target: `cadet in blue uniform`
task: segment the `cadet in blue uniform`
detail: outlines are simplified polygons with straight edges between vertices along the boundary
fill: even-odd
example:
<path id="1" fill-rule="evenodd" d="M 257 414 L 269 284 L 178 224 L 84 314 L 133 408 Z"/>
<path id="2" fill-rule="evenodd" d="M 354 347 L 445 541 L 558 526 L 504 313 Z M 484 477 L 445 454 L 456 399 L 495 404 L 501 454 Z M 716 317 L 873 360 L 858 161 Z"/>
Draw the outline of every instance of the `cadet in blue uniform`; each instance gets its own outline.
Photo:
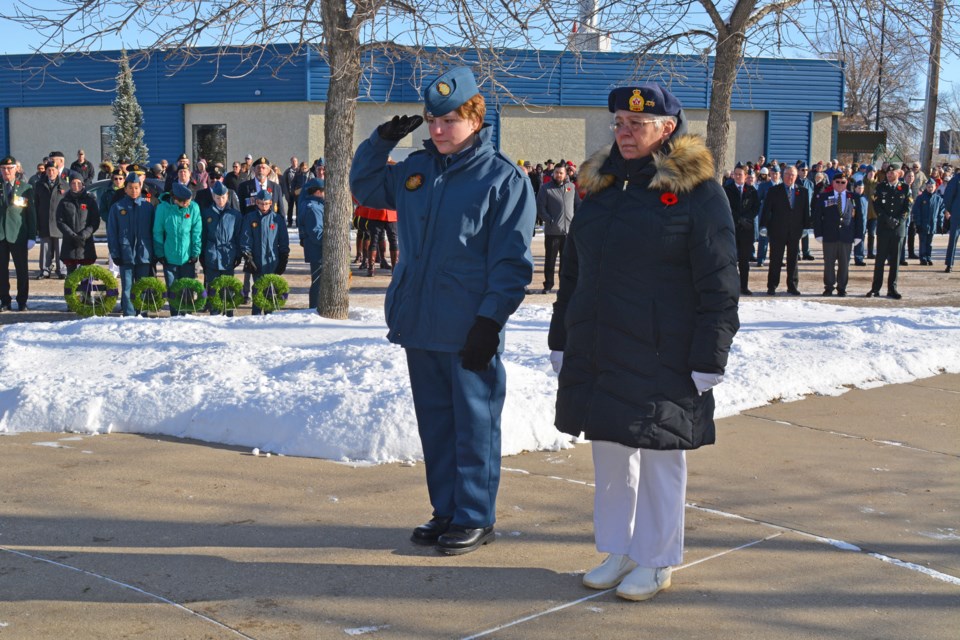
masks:
<path id="1" fill-rule="evenodd" d="M 324 181 L 315 178 L 308 181 L 303 189 L 306 195 L 297 211 L 297 223 L 301 245 L 304 249 L 304 260 L 310 265 L 311 281 L 308 298 L 309 308 L 316 309 L 319 301 L 320 281 L 322 269 L 322 244 L 324 220 L 324 203 L 325 185 Z"/>
<path id="2" fill-rule="evenodd" d="M 412 540 L 419 544 L 436 544 L 441 553 L 464 554 L 494 540 L 495 505 L 500 473 L 500 420 L 505 394 L 505 373 L 501 358 L 505 323 L 524 298 L 524 287 L 532 280 L 533 268 L 530 244 L 535 217 L 535 198 L 529 179 L 516 165 L 492 146 L 492 130 L 484 124 L 485 104 L 470 70 L 460 67 L 442 74 L 425 91 L 425 111 L 430 137 L 421 149 L 398 164 L 387 165 L 393 147 L 422 123 L 421 116 L 397 116 L 381 126 L 357 149 L 350 178 L 352 192 L 363 206 L 397 210 L 401 254 L 384 302 L 390 340 L 405 348 L 434 518 L 413 531 Z"/>
<path id="3" fill-rule="evenodd" d="M 204 285 L 209 288 L 212 282 L 221 275 L 233 275 L 241 260 L 240 237 L 243 217 L 238 209 L 231 207 L 229 203 L 231 191 L 221 182 L 215 180 L 208 190 L 211 202 L 201 209 L 202 231 L 202 245 L 200 260 L 204 273 Z"/>
<path id="4" fill-rule="evenodd" d="M 154 206 L 148 199 L 142 196 L 142 185 L 137 174 L 131 173 L 126 176 L 124 189 L 125 195 L 111 207 L 107 216 L 107 233 L 108 249 L 112 262 L 119 267 L 121 290 L 121 311 L 123 316 L 135 316 L 135 310 L 130 297 L 130 291 L 134 283 L 141 278 L 149 276 L 154 258 L 153 239 Z"/>
<path id="5" fill-rule="evenodd" d="M 271 191 L 263 189 L 254 196 L 256 209 L 244 215 L 240 239 L 241 253 L 245 261 L 244 270 L 254 278 L 266 274 L 282 275 L 285 271 L 290 251 L 288 233 L 284 214 L 275 210 L 274 197 L 279 197 L 279 190 Z M 263 311 L 256 306 L 252 306 L 252 315 L 260 315 Z"/>
<path id="6" fill-rule="evenodd" d="M 919 259 L 921 265 L 932 266 L 932 243 L 933 235 L 942 229 L 944 221 L 944 208 L 943 199 L 936 191 L 937 186 L 935 180 L 931 179 L 926 182 L 923 190 L 916 199 L 912 207 L 911 217 L 919 235 Z"/>

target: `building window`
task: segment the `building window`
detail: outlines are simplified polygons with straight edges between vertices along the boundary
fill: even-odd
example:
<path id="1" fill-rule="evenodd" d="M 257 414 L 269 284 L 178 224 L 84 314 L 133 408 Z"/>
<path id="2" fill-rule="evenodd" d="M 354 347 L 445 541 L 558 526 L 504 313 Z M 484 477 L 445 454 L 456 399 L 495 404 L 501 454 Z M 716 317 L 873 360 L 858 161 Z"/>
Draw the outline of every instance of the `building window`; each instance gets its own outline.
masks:
<path id="1" fill-rule="evenodd" d="M 100 161 L 107 160 L 113 161 L 115 159 L 114 154 L 114 150 L 111 142 L 114 130 L 114 125 L 100 126 L 100 140 L 101 148 Z"/>
<path id="2" fill-rule="evenodd" d="M 208 167 L 218 162 L 226 166 L 227 156 L 227 126 L 223 124 L 196 124 L 192 126 L 193 134 L 193 160 L 206 159 Z"/>

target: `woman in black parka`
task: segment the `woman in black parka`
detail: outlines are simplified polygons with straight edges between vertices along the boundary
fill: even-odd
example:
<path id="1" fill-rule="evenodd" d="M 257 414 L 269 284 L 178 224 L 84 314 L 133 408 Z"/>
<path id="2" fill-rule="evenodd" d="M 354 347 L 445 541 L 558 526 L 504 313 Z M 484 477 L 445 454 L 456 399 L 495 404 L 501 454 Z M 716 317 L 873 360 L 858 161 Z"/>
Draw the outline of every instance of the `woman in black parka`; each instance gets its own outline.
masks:
<path id="1" fill-rule="evenodd" d="M 685 451 L 715 442 L 713 385 L 721 382 L 732 340 L 739 327 L 737 257 L 733 224 L 727 197 L 714 176 L 713 157 L 699 136 L 685 135 L 685 117 L 679 102 L 669 91 L 652 84 L 618 88 L 611 92 L 607 103 L 614 116 L 615 144 L 582 164 L 579 184 L 587 193 L 571 227 L 566 246 L 567 256 L 549 333 L 551 360 L 560 374 L 555 423 L 560 431 L 592 439 L 596 481 L 594 521 L 597 550 L 610 554 L 602 564 L 584 576 L 584 585 L 601 590 L 617 586 L 619 597 L 644 601 L 670 585 L 671 566 L 681 564 L 686 480 Z"/>
<path id="2" fill-rule="evenodd" d="M 86 189 L 81 174 L 71 170 L 69 179 L 70 189 L 61 200 L 56 211 L 57 226 L 63 236 L 60 257 L 67 267 L 68 275 L 82 265 L 94 264 L 97 258 L 93 235 L 101 223 L 97 201 Z"/>

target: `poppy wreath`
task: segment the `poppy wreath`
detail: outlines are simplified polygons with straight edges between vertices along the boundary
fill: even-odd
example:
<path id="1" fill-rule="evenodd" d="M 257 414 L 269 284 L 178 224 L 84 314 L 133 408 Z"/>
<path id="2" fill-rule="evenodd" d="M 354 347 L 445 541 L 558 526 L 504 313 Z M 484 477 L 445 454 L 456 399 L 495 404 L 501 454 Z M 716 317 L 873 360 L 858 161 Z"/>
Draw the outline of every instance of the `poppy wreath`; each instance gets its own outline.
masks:
<path id="1" fill-rule="evenodd" d="M 243 300 L 242 289 L 242 282 L 234 276 L 226 275 L 221 275 L 214 279 L 208 289 L 207 298 L 210 310 L 216 313 L 223 313 L 229 310 L 233 310 L 239 307 Z"/>
<path id="2" fill-rule="evenodd" d="M 109 270 L 101 266 L 95 265 L 85 265 L 72 272 L 64 282 L 64 296 L 68 309 L 84 318 L 94 316 L 103 316 L 113 311 L 118 299 L 119 292 L 117 280 Z"/>
<path id="3" fill-rule="evenodd" d="M 138 313 L 147 312 L 155 313 L 161 310 L 163 306 L 166 290 L 166 286 L 164 281 L 155 277 L 144 277 L 137 281 L 133 286 L 131 290 L 131 300 L 134 307 Z"/>
<path id="4" fill-rule="evenodd" d="M 179 278 L 171 286 L 167 297 L 171 309 L 176 312 L 182 314 L 205 309 L 206 304 L 207 293 L 202 283 L 196 279 L 192 278 Z"/>
<path id="5" fill-rule="evenodd" d="M 265 274 L 255 281 L 253 288 L 252 304 L 265 312 L 270 312 L 278 310 L 285 305 L 287 296 L 289 292 L 289 286 L 285 280 L 280 276 L 275 274 Z"/>

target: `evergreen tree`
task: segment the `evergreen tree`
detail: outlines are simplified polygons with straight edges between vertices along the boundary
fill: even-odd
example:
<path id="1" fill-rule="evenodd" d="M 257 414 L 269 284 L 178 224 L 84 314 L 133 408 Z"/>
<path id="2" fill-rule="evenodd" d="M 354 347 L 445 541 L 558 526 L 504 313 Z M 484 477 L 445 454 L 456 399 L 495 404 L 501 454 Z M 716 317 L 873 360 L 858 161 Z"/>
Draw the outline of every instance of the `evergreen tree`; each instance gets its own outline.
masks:
<path id="1" fill-rule="evenodd" d="M 143 113 L 135 95 L 135 87 L 132 74 L 126 52 L 123 49 L 120 64 L 120 70 L 116 79 L 116 96 L 112 106 L 112 111 L 114 118 L 114 125 L 111 140 L 115 162 L 121 159 L 146 165 L 149 157 L 149 151 L 143 140 Z"/>

